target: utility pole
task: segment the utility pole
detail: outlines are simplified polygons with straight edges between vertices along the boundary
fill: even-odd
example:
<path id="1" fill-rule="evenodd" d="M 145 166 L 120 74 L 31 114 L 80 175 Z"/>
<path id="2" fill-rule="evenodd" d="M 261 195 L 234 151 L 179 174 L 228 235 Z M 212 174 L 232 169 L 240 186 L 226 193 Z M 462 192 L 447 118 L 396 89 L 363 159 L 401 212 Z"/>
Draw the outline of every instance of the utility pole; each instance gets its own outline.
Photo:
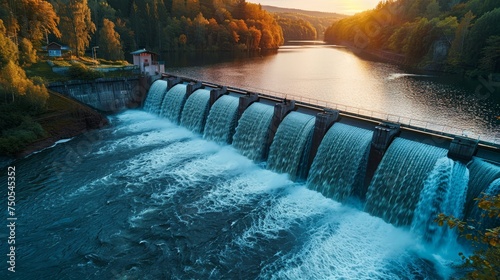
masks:
<path id="1" fill-rule="evenodd" d="M 96 46 L 92 47 L 92 57 L 96 64 L 97 64 L 97 58 L 96 49 L 100 48 L 98 47 L 100 46 Z"/>

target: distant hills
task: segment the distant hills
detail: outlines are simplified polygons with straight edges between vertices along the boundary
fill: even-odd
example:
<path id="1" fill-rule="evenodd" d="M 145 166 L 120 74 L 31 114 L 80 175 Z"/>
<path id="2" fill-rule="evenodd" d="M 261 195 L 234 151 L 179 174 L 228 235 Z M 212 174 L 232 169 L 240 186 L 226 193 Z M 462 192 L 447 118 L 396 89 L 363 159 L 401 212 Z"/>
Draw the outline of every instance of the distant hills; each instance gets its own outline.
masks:
<path id="1" fill-rule="evenodd" d="M 341 14 L 325 12 L 301 10 L 301 9 L 284 8 L 265 5 L 260 6 L 268 12 L 272 13 L 282 28 L 284 35 L 286 41 L 291 40 L 323 40 L 324 36 L 325 30 L 335 22 L 349 16 Z"/>
<path id="2" fill-rule="evenodd" d="M 346 15 L 335 13 L 324 12 L 314 11 L 310 11 L 298 9 L 288 8 L 274 7 L 276 6 L 261 5 L 262 8 L 267 11 L 272 13 L 295 14 L 301 14 L 306 15 L 312 17 L 325 18 L 329 18 L 340 19 L 348 16 Z"/>

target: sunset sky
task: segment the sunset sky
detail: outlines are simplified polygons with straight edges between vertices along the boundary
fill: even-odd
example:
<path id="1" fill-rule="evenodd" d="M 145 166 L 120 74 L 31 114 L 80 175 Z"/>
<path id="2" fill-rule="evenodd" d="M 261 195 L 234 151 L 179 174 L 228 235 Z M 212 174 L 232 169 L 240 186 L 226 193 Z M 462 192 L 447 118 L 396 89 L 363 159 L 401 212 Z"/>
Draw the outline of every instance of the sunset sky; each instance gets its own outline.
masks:
<path id="1" fill-rule="evenodd" d="M 280 7 L 308 10 L 316 11 L 331 12 L 351 15 L 362 11 L 374 8 L 381 0 L 306 0 L 256 0 L 252 1 L 246 1 L 251 2 L 259 3 L 263 5 L 268 5 Z"/>

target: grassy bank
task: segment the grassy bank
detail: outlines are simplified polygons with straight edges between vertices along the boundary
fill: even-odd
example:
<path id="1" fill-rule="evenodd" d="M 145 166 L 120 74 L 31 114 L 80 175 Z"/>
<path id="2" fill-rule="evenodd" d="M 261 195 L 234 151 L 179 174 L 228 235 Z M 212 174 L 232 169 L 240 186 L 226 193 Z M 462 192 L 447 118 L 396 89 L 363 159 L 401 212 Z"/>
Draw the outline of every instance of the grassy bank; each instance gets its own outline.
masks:
<path id="1" fill-rule="evenodd" d="M 103 116 L 90 108 L 71 99 L 54 92 L 49 92 L 49 97 L 47 101 L 45 112 L 32 116 L 27 116 L 11 111 L 2 117 L 2 122 L 7 122 L 10 128 L 3 131 L 0 137 L 0 155 L 12 157 L 22 157 L 36 151 L 51 145 L 55 142 L 61 139 L 73 137 L 90 130 L 99 128 L 107 124 L 107 119 Z"/>

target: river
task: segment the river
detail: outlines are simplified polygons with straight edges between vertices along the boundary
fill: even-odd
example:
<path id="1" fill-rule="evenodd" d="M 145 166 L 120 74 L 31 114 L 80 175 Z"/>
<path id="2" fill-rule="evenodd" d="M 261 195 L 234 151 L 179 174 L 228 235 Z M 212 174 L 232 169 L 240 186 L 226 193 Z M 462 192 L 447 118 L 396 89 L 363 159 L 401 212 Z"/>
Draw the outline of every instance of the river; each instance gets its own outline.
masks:
<path id="1" fill-rule="evenodd" d="M 259 56 L 242 56 L 201 54 L 188 54 L 166 57 L 166 72 L 172 74 L 273 95 L 286 96 L 290 99 L 301 99 L 314 104 L 316 100 L 329 102 L 331 106 L 381 118 L 390 120 L 429 128 L 439 131 L 443 130 L 455 134 L 465 134 L 472 138 L 493 142 L 500 143 L 500 87 L 491 87 L 487 77 L 481 82 L 468 80 L 459 76 L 445 75 L 438 73 L 417 73 L 396 65 L 362 59 L 345 48 L 308 41 L 281 47 L 277 53 Z"/>

